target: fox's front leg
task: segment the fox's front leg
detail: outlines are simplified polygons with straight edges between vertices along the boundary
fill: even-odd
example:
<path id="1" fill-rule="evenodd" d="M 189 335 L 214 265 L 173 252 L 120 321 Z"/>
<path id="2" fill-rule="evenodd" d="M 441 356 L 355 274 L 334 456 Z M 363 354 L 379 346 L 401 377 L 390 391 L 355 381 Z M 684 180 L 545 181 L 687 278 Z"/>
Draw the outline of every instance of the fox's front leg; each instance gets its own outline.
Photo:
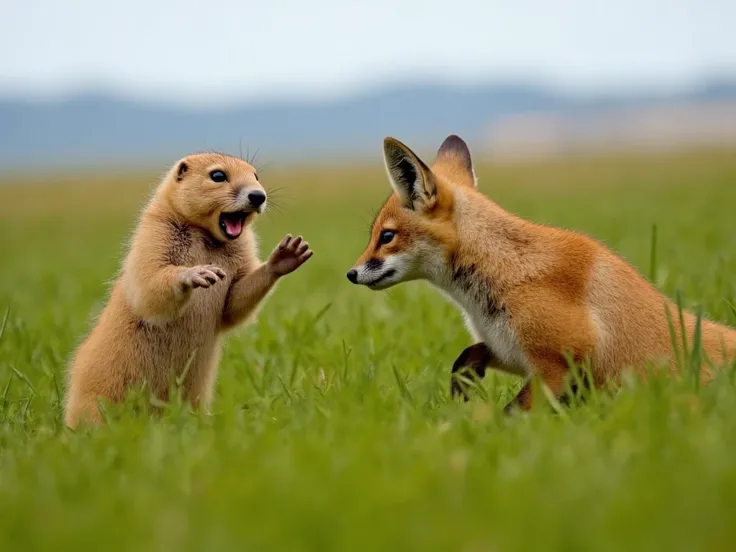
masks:
<path id="1" fill-rule="evenodd" d="M 504 410 L 507 414 L 516 409 L 527 411 L 532 409 L 533 400 L 538 400 L 538 397 L 533 397 L 533 383 L 532 378 L 538 377 L 543 384 L 547 386 L 554 396 L 558 400 L 564 397 L 566 390 L 567 377 L 569 373 L 569 367 L 565 362 L 545 361 L 533 362 L 535 373 L 524 385 L 515 397 L 509 403 Z"/>
<path id="2" fill-rule="evenodd" d="M 272 253 L 267 261 L 250 274 L 235 278 L 229 290 L 224 309 L 222 323 L 226 329 L 237 325 L 253 314 L 259 305 L 276 283 L 279 278 L 296 270 L 310 258 L 313 253 L 309 248 L 308 243 L 304 242 L 301 236 L 294 238 L 288 234 Z"/>
<path id="3" fill-rule="evenodd" d="M 461 395 L 466 402 L 469 398 L 466 390 L 459 378 L 466 373 L 473 372 L 480 380 L 484 377 L 487 367 L 495 360 L 495 356 L 485 343 L 481 342 L 465 348 L 460 354 L 455 361 L 452 368 L 451 381 L 451 392 L 452 396 Z"/>
<path id="4" fill-rule="evenodd" d="M 461 394 L 466 402 L 469 398 L 466 390 L 461 383 L 459 377 L 471 370 L 480 380 L 484 377 L 486 370 L 490 368 L 515 376 L 522 376 L 526 375 L 526 371 L 516 366 L 504 364 L 485 343 L 479 342 L 464 349 L 453 364 L 452 373 L 451 393 L 454 396 Z"/>

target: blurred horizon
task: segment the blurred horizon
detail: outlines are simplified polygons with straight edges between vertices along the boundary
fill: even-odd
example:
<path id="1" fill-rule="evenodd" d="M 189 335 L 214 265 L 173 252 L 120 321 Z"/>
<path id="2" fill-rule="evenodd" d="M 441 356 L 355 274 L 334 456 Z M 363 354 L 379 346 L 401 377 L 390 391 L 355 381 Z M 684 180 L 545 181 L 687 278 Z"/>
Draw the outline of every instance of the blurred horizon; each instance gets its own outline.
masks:
<path id="1" fill-rule="evenodd" d="M 354 5 L 328 0 L 307 4 L 291 1 L 265 3 L 173 1 L 108 3 L 80 0 L 68 5 L 46 0 L 5 3 L 0 9 L 0 49 L 13 55 L 0 56 L 0 171 L 27 166 L 51 167 L 119 163 L 159 163 L 194 150 L 218 149 L 236 155 L 242 147 L 285 162 L 374 156 L 383 135 L 395 135 L 420 148 L 435 147 L 447 133 L 460 133 L 480 155 L 502 158 L 598 150 L 730 146 L 736 141 L 736 44 L 726 22 L 736 20 L 736 3 L 722 0 L 669 2 L 622 0 L 616 4 L 570 0 L 547 5 L 530 2 L 458 0 L 452 3 L 378 0 Z"/>

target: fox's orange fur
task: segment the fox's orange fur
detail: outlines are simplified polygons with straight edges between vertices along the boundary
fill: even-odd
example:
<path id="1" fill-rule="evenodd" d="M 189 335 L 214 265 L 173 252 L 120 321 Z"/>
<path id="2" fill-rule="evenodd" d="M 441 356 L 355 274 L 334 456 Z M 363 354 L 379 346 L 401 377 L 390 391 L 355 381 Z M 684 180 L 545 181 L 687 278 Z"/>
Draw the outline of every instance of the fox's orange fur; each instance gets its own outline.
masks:
<path id="1" fill-rule="evenodd" d="M 679 344 L 682 336 L 676 306 L 619 256 L 596 241 L 581 234 L 531 223 L 507 212 L 478 191 L 469 149 L 458 136 L 447 137 L 430 169 L 407 146 L 390 137 L 384 141 L 385 166 L 394 191 L 380 211 L 373 224 L 369 245 L 348 275 L 353 282 L 381 290 L 404 281 L 425 279 L 446 293 L 464 311 L 469 328 L 477 342 L 463 351 L 453 366 L 453 372 L 469 368 L 482 377 L 487 366 L 526 377 L 538 375 L 558 398 L 564 394 L 569 367 L 568 356 L 578 363 L 589 362 L 595 385 L 617 381 L 627 367 L 644 376 L 648 364 L 662 362 L 674 369 L 676 365 L 666 308 L 670 311 Z M 732 360 L 736 352 L 736 330 L 702 319 L 702 349 L 716 367 Z M 528 409 L 532 402 L 530 379 L 510 405 Z M 689 343 L 693 342 L 696 317 L 685 311 L 684 328 Z M 703 382 L 714 376 L 705 362 L 700 372 Z M 462 391 L 454 380 L 453 392 Z"/>
<path id="2" fill-rule="evenodd" d="M 170 383 L 186 371 L 182 384 L 183 396 L 196 407 L 209 405 L 217 372 L 222 334 L 252 316 L 279 277 L 296 269 L 312 255 L 307 244 L 287 236 L 265 264 L 260 262 L 251 222 L 265 206 L 265 193 L 252 166 L 240 159 L 218 154 L 195 154 L 180 160 L 166 174 L 141 216 L 120 274 L 112 289 L 109 300 L 88 337 L 79 346 L 70 364 L 64 423 L 73 428 L 83 419 L 93 423 L 99 422 L 98 399 L 119 402 L 131 387 L 145 382 L 159 399 L 166 400 Z"/>

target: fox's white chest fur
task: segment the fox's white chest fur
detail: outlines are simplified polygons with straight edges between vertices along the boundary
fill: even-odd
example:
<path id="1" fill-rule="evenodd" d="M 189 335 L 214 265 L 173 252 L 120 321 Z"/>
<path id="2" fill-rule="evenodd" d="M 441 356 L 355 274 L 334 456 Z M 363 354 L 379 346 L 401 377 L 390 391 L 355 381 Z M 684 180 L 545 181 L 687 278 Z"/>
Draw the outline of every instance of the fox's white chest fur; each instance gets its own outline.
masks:
<path id="1" fill-rule="evenodd" d="M 455 280 L 450 280 L 439 286 L 463 312 L 466 324 L 473 338 L 486 344 L 502 365 L 496 367 L 511 373 L 524 376 L 530 373 L 530 364 L 519 343 L 516 332 L 510 322 L 508 314 L 502 310 L 491 309 L 487 301 L 479 300 L 487 295 L 487 290 L 479 289 L 478 285 L 464 286 Z"/>

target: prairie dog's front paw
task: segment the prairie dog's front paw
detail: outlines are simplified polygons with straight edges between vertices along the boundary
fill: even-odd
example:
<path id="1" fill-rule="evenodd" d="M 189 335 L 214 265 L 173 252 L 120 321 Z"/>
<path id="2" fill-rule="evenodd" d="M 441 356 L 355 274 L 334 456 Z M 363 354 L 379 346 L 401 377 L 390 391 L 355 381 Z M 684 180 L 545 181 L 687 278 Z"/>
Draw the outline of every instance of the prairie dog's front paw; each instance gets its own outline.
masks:
<path id="1" fill-rule="evenodd" d="M 272 253 L 267 262 L 268 265 L 277 277 L 283 276 L 294 271 L 307 261 L 311 257 L 313 253 L 308 244 L 300 235 L 295 238 L 288 234 L 276 248 Z"/>
<path id="2" fill-rule="evenodd" d="M 204 288 L 208 288 L 225 278 L 226 274 L 222 269 L 214 265 L 200 265 L 183 270 L 179 276 L 179 284 L 184 291 L 199 287 Z"/>

